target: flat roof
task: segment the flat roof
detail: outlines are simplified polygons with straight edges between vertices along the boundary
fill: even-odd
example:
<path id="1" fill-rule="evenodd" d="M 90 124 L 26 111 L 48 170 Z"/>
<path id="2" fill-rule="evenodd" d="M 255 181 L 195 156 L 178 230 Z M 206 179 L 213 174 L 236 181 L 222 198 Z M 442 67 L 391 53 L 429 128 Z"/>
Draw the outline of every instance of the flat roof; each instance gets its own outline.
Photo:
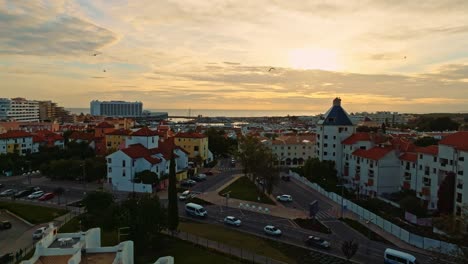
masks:
<path id="1" fill-rule="evenodd" d="M 114 252 L 108 252 L 104 253 L 86 253 L 82 256 L 80 264 L 111 264 L 115 261 L 116 253 Z"/>
<path id="2" fill-rule="evenodd" d="M 43 256 L 39 257 L 35 264 L 67 264 L 72 255 L 57 255 L 53 256 Z"/>

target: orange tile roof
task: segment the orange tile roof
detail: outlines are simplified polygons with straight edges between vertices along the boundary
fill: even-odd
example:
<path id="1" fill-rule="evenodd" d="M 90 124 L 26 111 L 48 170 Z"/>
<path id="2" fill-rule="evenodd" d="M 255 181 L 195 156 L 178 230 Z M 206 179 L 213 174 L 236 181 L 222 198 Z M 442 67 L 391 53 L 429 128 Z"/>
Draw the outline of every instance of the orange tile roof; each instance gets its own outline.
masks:
<path id="1" fill-rule="evenodd" d="M 122 129 L 118 129 L 116 130 L 115 130 L 111 132 L 105 133 L 107 135 L 130 135 L 131 131 L 130 130 Z"/>
<path id="2" fill-rule="evenodd" d="M 199 133 L 192 133 L 184 132 L 180 132 L 176 134 L 175 137 L 180 138 L 207 138 L 207 136 L 203 134 Z"/>
<path id="3" fill-rule="evenodd" d="M 355 150 L 352 154 L 353 155 L 361 157 L 368 159 L 377 160 L 379 160 L 386 156 L 387 154 L 393 150 L 394 150 L 394 148 L 386 147 L 385 148 L 379 147 L 374 147 L 372 148 L 367 150 L 359 149 Z"/>
<path id="4" fill-rule="evenodd" d="M 102 122 L 98 124 L 95 128 L 114 128 L 114 126 L 106 122 Z"/>
<path id="5" fill-rule="evenodd" d="M 143 136 L 147 137 L 152 136 L 157 136 L 158 134 L 158 132 L 152 130 L 147 127 L 144 127 L 136 131 L 131 134 L 133 136 Z"/>
<path id="6" fill-rule="evenodd" d="M 20 138 L 29 137 L 33 137 L 33 135 L 31 133 L 19 130 L 10 130 L 5 133 L 1 134 L 0 135 L 0 139 L 7 139 Z"/>
<path id="7" fill-rule="evenodd" d="M 417 153 L 407 152 L 405 153 L 404 153 L 399 157 L 401 161 L 402 160 L 413 162 L 416 162 L 417 160 Z"/>
<path id="8" fill-rule="evenodd" d="M 436 145 L 430 145 L 432 146 L 422 147 L 416 148 L 416 152 L 435 156 L 438 155 L 438 146 Z"/>
<path id="9" fill-rule="evenodd" d="M 362 132 L 358 132 L 360 133 L 355 133 L 350 136 L 344 140 L 343 139 L 342 144 L 349 145 L 355 144 L 356 143 L 360 141 L 371 141 L 371 137 L 370 133 Z"/>
<path id="10" fill-rule="evenodd" d="M 453 147 L 459 150 L 468 150 L 468 131 L 461 131 L 449 135 L 444 137 L 444 138 L 439 141 L 439 144 L 452 146 Z"/>

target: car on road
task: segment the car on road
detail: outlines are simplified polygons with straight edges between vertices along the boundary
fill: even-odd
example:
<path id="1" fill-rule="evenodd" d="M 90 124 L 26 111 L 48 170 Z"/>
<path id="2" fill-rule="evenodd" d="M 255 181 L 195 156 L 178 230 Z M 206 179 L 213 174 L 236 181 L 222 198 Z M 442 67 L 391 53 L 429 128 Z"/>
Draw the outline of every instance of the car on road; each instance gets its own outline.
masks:
<path id="1" fill-rule="evenodd" d="M 37 199 L 44 195 L 44 191 L 38 191 L 34 192 L 26 197 L 29 199 Z"/>
<path id="2" fill-rule="evenodd" d="M 32 235 L 32 238 L 36 240 L 37 239 L 41 239 L 45 233 L 46 227 L 40 227 L 42 228 L 38 228 Z"/>
<path id="3" fill-rule="evenodd" d="M 191 179 L 196 181 L 197 182 L 205 181 L 207 178 L 205 174 L 199 174 L 197 175 L 192 177 Z"/>
<path id="4" fill-rule="evenodd" d="M 195 196 L 194 195 L 194 194 L 188 190 L 185 191 L 179 196 L 179 200 L 182 201 L 187 200 Z"/>
<path id="5" fill-rule="evenodd" d="M 31 189 L 27 189 L 25 190 L 21 190 L 15 193 L 14 196 L 16 198 L 21 198 L 29 195 L 35 191 Z"/>
<path id="6" fill-rule="evenodd" d="M 284 195 L 280 195 L 276 197 L 277 200 L 283 202 L 292 202 L 292 197 L 291 195 L 283 194 Z"/>
<path id="7" fill-rule="evenodd" d="M 181 181 L 180 186 L 183 187 L 194 187 L 192 186 L 196 185 L 197 182 L 193 180 L 189 179 L 188 179 Z"/>
<path id="8" fill-rule="evenodd" d="M 268 235 L 277 236 L 281 236 L 282 234 L 281 230 L 277 228 L 276 227 L 271 225 L 268 225 L 264 227 L 264 232 Z"/>
<path id="9" fill-rule="evenodd" d="M 233 216 L 226 216 L 224 219 L 224 223 L 230 225 L 237 226 L 238 228 L 241 224 L 241 220 Z"/>
<path id="10" fill-rule="evenodd" d="M 324 249 L 329 249 L 330 247 L 330 242 L 327 241 L 319 237 L 315 236 L 308 236 L 308 237 L 305 242 L 308 246 L 311 246 Z"/>
<path id="11" fill-rule="evenodd" d="M 1 221 L 0 224 L 0 230 L 4 230 L 9 229 L 13 226 L 12 225 L 9 221 Z"/>
<path id="12" fill-rule="evenodd" d="M 12 189 L 7 189 L 0 193 L 0 197 L 6 197 L 13 196 L 16 192 L 16 190 Z"/>
<path id="13" fill-rule="evenodd" d="M 187 203 L 185 206 L 185 208 L 186 214 L 199 217 L 206 217 L 208 213 L 207 212 L 203 207 L 203 206 L 193 203 Z"/>
<path id="14" fill-rule="evenodd" d="M 212 176 L 213 174 L 213 172 L 212 171 L 208 171 L 204 173 L 207 175 Z"/>
<path id="15" fill-rule="evenodd" d="M 283 181 L 290 181 L 290 176 L 288 175 L 282 175 L 281 178 Z"/>
<path id="16" fill-rule="evenodd" d="M 43 201 L 49 200 L 54 198 L 55 197 L 55 193 L 49 192 L 50 193 L 46 193 L 39 198 L 38 200 Z"/>
<path id="17" fill-rule="evenodd" d="M 0 189 L 4 187 L 4 184 L 0 183 Z"/>

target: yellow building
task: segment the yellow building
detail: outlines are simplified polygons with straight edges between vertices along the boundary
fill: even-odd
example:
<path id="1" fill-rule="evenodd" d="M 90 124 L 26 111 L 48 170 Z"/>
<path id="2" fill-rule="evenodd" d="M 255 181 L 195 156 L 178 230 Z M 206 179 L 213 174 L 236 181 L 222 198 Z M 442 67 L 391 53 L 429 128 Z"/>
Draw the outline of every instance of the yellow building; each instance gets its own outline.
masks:
<path id="1" fill-rule="evenodd" d="M 0 154 L 15 153 L 21 155 L 25 155 L 31 153 L 36 152 L 33 147 L 33 135 L 27 132 L 18 130 L 11 130 L 4 133 L 0 134 Z"/>
<path id="2" fill-rule="evenodd" d="M 199 133 L 177 133 L 175 136 L 174 144 L 182 148 L 189 153 L 189 158 L 194 159 L 200 156 L 203 163 L 209 158 L 208 139 L 206 135 Z"/>
<path id="3" fill-rule="evenodd" d="M 114 151 L 118 150 L 122 147 L 125 147 L 125 141 L 130 134 L 130 130 L 120 129 L 113 131 L 105 134 L 106 144 L 106 149 L 109 151 Z"/>

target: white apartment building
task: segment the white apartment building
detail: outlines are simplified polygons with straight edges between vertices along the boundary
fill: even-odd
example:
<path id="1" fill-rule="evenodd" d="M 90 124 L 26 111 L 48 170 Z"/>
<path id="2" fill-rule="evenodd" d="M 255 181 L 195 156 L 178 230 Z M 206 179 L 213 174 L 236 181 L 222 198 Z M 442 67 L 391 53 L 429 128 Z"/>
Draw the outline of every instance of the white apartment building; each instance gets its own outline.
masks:
<path id="1" fill-rule="evenodd" d="M 33 136 L 31 133 L 19 130 L 11 130 L 4 133 L 0 135 L 0 154 L 15 153 L 21 155 L 25 155 L 29 153 L 33 153 L 39 151 L 34 148 L 33 141 Z"/>
<path id="2" fill-rule="evenodd" d="M 21 122 L 39 122 L 39 103 L 36 101 L 27 100 L 23 98 L 14 98 L 10 99 L 4 98 L 0 98 L 0 120 L 16 121 Z"/>
<path id="3" fill-rule="evenodd" d="M 328 160 L 335 161 L 335 166 L 338 172 L 338 175 L 342 175 L 343 162 L 342 155 L 342 141 L 350 136 L 355 132 L 355 128 L 349 116 L 341 106 L 341 98 L 334 98 L 332 107 L 324 114 L 324 118 L 317 123 L 316 145 L 317 156 L 321 161 Z"/>
<path id="4" fill-rule="evenodd" d="M 133 241 L 125 241 L 113 246 L 101 247 L 101 232 L 100 228 L 93 228 L 86 231 L 74 233 L 58 233 L 57 227 L 53 226 L 53 224 L 49 224 L 42 239 L 35 244 L 35 250 L 33 256 L 28 260 L 21 261 L 21 264 L 78 264 L 82 263 L 95 264 L 110 264 L 114 263 L 125 264 L 134 264 L 134 246 Z"/>
<path id="5" fill-rule="evenodd" d="M 142 102 L 136 102 L 114 101 L 103 101 L 93 100 L 90 104 L 90 111 L 91 115 L 98 116 L 122 117 L 138 117 L 142 115 L 142 111 L 143 106 Z"/>
<path id="6" fill-rule="evenodd" d="M 281 166 L 295 167 L 302 166 L 307 159 L 311 158 L 316 157 L 315 141 L 316 137 L 315 134 L 303 134 L 287 135 L 281 136 L 273 140 L 267 140 L 261 141 L 265 144 L 272 150 L 273 154 L 277 156 Z"/>
<path id="7" fill-rule="evenodd" d="M 142 192 L 149 193 L 153 192 L 153 186 L 149 184 L 137 183 L 134 182 L 135 175 L 139 172 L 148 170 L 157 174 L 160 178 L 169 173 L 169 166 L 172 151 L 175 155 L 176 171 L 178 173 L 185 172 L 188 167 L 188 153 L 174 144 L 173 139 L 160 140 L 157 132 L 146 128 L 142 128 L 127 138 L 125 143 L 126 148 L 117 151 L 107 156 L 107 183 L 111 185 L 113 190 L 117 191 L 136 192 Z"/>

